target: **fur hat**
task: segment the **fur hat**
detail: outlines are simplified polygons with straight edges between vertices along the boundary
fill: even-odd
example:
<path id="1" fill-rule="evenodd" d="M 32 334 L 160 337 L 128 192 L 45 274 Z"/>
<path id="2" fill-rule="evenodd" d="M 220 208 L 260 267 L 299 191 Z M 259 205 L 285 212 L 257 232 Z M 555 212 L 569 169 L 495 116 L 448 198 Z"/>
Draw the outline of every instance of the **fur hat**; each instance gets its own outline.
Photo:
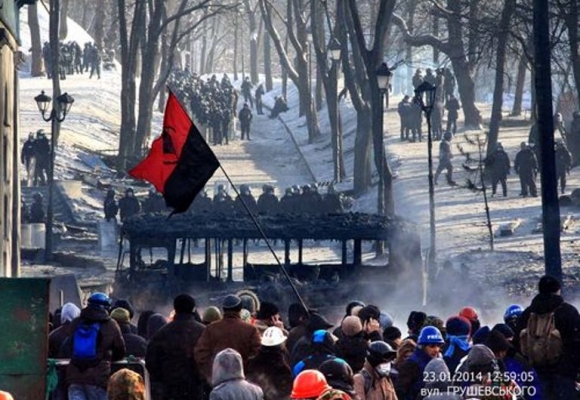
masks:
<path id="1" fill-rule="evenodd" d="M 538 289 L 540 294 L 552 294 L 557 292 L 561 289 L 561 285 L 558 279 L 552 276 L 548 275 L 544 275 L 539 281 Z"/>
<path id="2" fill-rule="evenodd" d="M 119 307 L 117 307 L 112 311 L 110 315 L 112 319 L 114 319 L 117 323 L 122 324 L 129 324 L 130 322 L 130 315 L 129 311 L 123 308 Z"/>
<path id="3" fill-rule="evenodd" d="M 143 378 L 137 373 L 126 368 L 124 368 L 111 375 L 109 379 L 107 391 L 109 400 L 145 400 L 146 396 L 146 391 Z"/>
<path id="4" fill-rule="evenodd" d="M 341 327 L 342 332 L 346 336 L 354 336 L 358 334 L 362 331 L 362 323 L 359 317 L 355 316 L 346 316 L 342 322 Z"/>

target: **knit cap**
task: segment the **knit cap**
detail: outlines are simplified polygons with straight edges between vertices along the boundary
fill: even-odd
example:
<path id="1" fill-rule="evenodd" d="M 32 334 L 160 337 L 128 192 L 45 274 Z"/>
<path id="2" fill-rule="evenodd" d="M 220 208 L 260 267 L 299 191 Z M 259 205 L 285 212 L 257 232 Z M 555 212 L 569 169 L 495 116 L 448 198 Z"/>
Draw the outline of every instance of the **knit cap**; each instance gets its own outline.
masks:
<path id="1" fill-rule="evenodd" d="M 113 310 L 110 315 L 112 319 L 114 319 L 117 323 L 122 324 L 122 323 L 127 324 L 131 323 L 130 322 L 130 315 L 129 311 L 123 308 L 118 307 Z"/>
<path id="2" fill-rule="evenodd" d="M 362 329 L 362 324 L 360 318 L 356 316 L 346 316 L 342 322 L 341 327 L 342 332 L 347 336 L 354 336 L 361 332 L 363 328 Z"/>
<path id="3" fill-rule="evenodd" d="M 464 317 L 459 316 L 455 316 L 449 318 L 446 322 L 446 329 L 447 335 L 460 336 L 469 335 L 471 330 L 471 324 L 469 320 Z"/>

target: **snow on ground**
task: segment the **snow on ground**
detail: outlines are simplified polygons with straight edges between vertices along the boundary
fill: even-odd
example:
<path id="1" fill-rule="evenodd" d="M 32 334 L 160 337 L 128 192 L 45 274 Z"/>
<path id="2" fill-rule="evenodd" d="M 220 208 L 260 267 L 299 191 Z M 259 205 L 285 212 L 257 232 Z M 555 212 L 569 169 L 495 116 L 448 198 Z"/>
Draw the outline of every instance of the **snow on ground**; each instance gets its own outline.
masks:
<path id="1" fill-rule="evenodd" d="M 464 289 L 461 298 L 466 300 L 481 287 L 470 284 L 485 282 L 485 290 L 499 286 L 500 290 L 492 295 L 496 303 L 488 305 L 490 309 L 505 307 L 506 303 L 529 295 L 543 269 L 543 235 L 531 233 L 541 215 L 540 198 L 519 198 L 519 180 L 513 172 L 509 177 L 507 198 L 497 197 L 490 200 L 490 209 L 494 232 L 501 223 L 521 219 L 522 225 L 512 237 L 495 238 L 496 253 L 488 254 L 488 238 L 482 196 L 460 187 L 448 187 L 442 178 L 435 191 L 437 234 L 437 257 L 440 266 L 446 260 L 452 260 L 452 270 L 464 279 L 456 285 Z M 89 79 L 87 74 L 68 76 L 60 86 L 76 99 L 71 112 L 61 127 L 61 137 L 57 152 L 57 177 L 67 179 L 75 176 L 74 170 L 91 170 L 79 160 L 79 146 L 95 151 L 116 149 L 120 122 L 120 71 L 102 71 L 102 80 Z M 279 121 L 270 119 L 265 116 L 254 115 L 250 141 L 232 140 L 229 146 L 212 147 L 235 184 L 248 183 L 259 195 L 262 183 L 275 183 L 280 195 L 285 188 L 294 184 L 312 183 L 313 179 L 295 148 L 294 143 Z M 385 140 L 388 157 L 396 177 L 394 185 L 397 213 L 419 224 L 424 249 L 429 245 L 429 233 L 427 162 L 427 141 L 420 143 L 399 142 L 399 120 L 395 106 L 403 95 L 391 95 L 391 108 L 385 112 Z M 323 139 L 308 145 L 305 117 L 298 117 L 298 98 L 296 88 L 290 83 L 288 93 L 289 111 L 280 117 L 291 130 L 317 181 L 332 181 L 332 160 L 329 135 L 330 129 L 325 108 L 318 114 Z M 33 99 L 42 89 L 51 92 L 51 82 L 45 78 L 31 78 L 23 71 L 20 85 L 22 141 L 32 131 L 42 128 L 49 131 L 51 126 L 42 120 Z M 562 208 L 562 215 L 572 215 L 574 219 L 570 228 L 562 234 L 562 251 L 564 271 L 568 282 L 579 276 L 577 263 L 578 211 Z M 341 108 L 344 140 L 345 162 L 350 175 L 352 170 L 356 114 L 349 101 L 343 101 Z M 104 193 L 85 185 L 83 198 L 74 200 L 80 214 L 89 215 L 92 222 L 100 218 L 100 206 Z M 526 140 L 528 127 L 501 129 L 500 139 L 513 161 L 520 142 Z M 336 248 L 324 244 L 311 247 L 305 254 L 305 260 L 329 260 L 337 256 Z M 376 192 L 372 191 L 355 201 L 355 210 L 371 212 L 376 211 Z M 90 40 L 78 26 L 69 23 L 69 37 L 81 42 Z M 460 166 L 462 159 L 457 150 L 454 162 L 456 182 L 463 183 L 466 177 Z M 264 103 L 272 107 L 276 95 L 280 94 L 281 86 L 278 80 L 273 91 L 264 95 Z M 580 186 L 579 172 L 575 168 L 570 176 L 568 191 Z M 255 246 L 252 254 L 260 260 L 269 257 L 263 246 Z M 161 114 L 156 112 L 152 129 L 155 136 L 160 131 Z M 28 46 L 28 29 L 25 20 L 21 24 L 24 49 Z M 219 170 L 209 184 L 222 183 L 226 179 Z M 40 11 L 41 28 L 45 33 L 48 26 L 45 13 Z M 461 129 L 453 142 L 466 146 Z M 104 258 L 109 269 L 114 263 L 114 255 L 108 254 Z M 490 117 L 489 105 L 481 104 L 483 117 Z M 435 168 L 437 164 L 438 141 L 433 147 Z M 25 274 L 35 274 L 25 267 Z M 70 247 L 79 251 L 87 247 Z"/>

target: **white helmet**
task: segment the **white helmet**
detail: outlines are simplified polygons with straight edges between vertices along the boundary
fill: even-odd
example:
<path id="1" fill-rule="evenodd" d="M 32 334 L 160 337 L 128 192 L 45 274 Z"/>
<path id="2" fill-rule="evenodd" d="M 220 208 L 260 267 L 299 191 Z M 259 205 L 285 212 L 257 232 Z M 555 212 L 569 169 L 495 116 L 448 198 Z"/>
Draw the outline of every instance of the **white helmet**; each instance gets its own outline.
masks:
<path id="1" fill-rule="evenodd" d="M 286 341 L 287 339 L 283 332 L 280 328 L 274 326 L 266 329 L 262 337 L 261 344 L 268 347 L 276 346 L 280 345 Z"/>

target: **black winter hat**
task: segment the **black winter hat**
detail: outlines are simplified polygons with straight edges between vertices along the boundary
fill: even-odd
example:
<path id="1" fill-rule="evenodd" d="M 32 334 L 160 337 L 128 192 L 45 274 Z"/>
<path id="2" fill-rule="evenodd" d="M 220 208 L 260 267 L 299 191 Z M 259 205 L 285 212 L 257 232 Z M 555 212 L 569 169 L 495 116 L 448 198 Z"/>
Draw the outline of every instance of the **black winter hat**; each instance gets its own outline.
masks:
<path id="1" fill-rule="evenodd" d="M 558 279 L 552 276 L 548 275 L 544 275 L 540 280 L 538 286 L 540 294 L 551 294 L 555 293 L 561 289 L 561 285 Z"/>
<path id="2" fill-rule="evenodd" d="M 486 341 L 489 336 L 490 332 L 490 330 L 488 326 L 483 326 L 476 331 L 473 336 L 473 344 L 482 344 Z"/>
<path id="3" fill-rule="evenodd" d="M 308 320 L 307 327 L 309 332 L 314 332 L 318 330 L 325 330 L 330 328 L 334 326 L 323 316 L 317 313 L 311 313 L 309 318 Z"/>
<path id="4" fill-rule="evenodd" d="M 407 326 L 409 330 L 413 332 L 418 332 L 422 328 L 427 317 L 426 313 L 419 311 L 411 311 L 408 318 L 407 322 Z"/>
<path id="5" fill-rule="evenodd" d="M 380 310 L 377 306 L 373 305 L 366 305 L 359 311 L 358 316 L 361 320 L 363 323 L 369 321 L 371 318 L 380 321 Z"/>
<path id="6" fill-rule="evenodd" d="M 393 341 L 402 337 L 402 333 L 401 332 L 397 327 L 393 326 L 384 329 L 383 334 L 383 340 L 387 342 Z"/>
<path id="7" fill-rule="evenodd" d="M 131 303 L 126 299 L 117 299 L 113 304 L 111 308 L 113 310 L 116 308 L 123 308 L 129 311 L 130 316 L 131 320 L 134 316 L 134 309 Z"/>
<path id="8" fill-rule="evenodd" d="M 181 294 L 174 298 L 174 303 L 173 303 L 176 314 L 185 313 L 192 313 L 196 305 L 194 298 L 188 294 Z"/>
<path id="9" fill-rule="evenodd" d="M 260 306 L 260 308 L 257 314 L 257 319 L 262 320 L 266 320 L 278 314 L 279 314 L 279 310 L 277 306 L 274 304 L 270 302 L 262 302 Z"/>
<path id="10" fill-rule="evenodd" d="M 514 332 L 507 324 L 503 323 L 498 323 L 492 328 L 492 332 L 496 331 L 500 333 L 507 339 L 513 338 L 515 336 Z"/>
<path id="11" fill-rule="evenodd" d="M 489 348 L 496 354 L 502 351 L 508 351 L 512 347 L 508 340 L 507 340 L 503 334 L 496 330 L 492 330 L 487 338 L 483 344 Z"/>

